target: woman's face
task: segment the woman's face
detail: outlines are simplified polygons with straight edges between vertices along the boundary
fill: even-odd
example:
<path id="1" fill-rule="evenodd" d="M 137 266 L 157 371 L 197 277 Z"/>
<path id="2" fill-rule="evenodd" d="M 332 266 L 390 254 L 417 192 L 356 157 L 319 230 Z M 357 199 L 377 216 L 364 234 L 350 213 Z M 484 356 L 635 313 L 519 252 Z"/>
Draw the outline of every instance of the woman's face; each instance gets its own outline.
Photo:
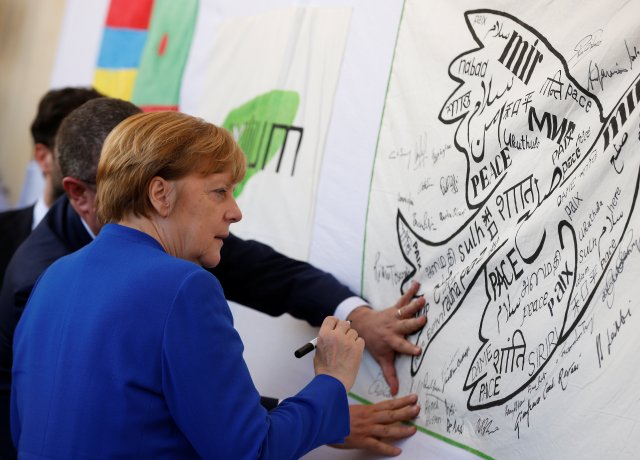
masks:
<path id="1" fill-rule="evenodd" d="M 176 201 L 174 210 L 169 217 L 175 230 L 174 235 L 173 247 L 178 257 L 189 260 L 209 268 L 216 266 L 220 261 L 220 251 L 224 240 L 229 234 L 230 223 L 237 222 L 242 218 L 242 214 L 233 196 L 234 185 L 230 171 L 203 176 L 193 174 L 176 181 Z"/>

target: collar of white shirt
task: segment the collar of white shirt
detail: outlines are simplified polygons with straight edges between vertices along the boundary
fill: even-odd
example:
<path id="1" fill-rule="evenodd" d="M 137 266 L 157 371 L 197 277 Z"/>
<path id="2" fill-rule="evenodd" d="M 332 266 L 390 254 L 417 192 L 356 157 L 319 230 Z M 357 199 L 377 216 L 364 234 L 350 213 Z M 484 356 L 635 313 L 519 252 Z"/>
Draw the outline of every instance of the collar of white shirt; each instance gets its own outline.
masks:
<path id="1" fill-rule="evenodd" d="M 41 195 L 36 202 L 34 206 L 33 212 L 33 216 L 32 231 L 46 214 L 49 208 L 44 201 L 43 197 Z"/>
<path id="2" fill-rule="evenodd" d="M 94 239 L 96 238 L 96 236 L 92 231 L 91 229 L 85 221 L 85 220 L 81 218 L 81 221 L 83 225 L 93 240 Z"/>

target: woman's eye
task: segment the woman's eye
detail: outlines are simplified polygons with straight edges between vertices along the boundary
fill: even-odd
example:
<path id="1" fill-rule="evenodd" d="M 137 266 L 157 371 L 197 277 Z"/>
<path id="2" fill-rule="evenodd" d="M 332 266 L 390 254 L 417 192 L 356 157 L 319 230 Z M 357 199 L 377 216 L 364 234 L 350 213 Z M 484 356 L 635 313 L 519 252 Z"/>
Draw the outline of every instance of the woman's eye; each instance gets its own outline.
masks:
<path id="1" fill-rule="evenodd" d="M 213 192 L 222 197 L 224 197 L 226 195 L 227 191 L 226 189 L 217 189 Z"/>

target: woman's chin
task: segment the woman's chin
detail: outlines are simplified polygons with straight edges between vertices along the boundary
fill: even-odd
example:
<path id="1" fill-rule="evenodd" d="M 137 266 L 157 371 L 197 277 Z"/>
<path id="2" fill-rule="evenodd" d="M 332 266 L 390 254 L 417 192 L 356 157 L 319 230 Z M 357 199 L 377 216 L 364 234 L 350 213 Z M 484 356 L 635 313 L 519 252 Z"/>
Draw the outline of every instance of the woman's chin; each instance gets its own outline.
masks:
<path id="1" fill-rule="evenodd" d="M 208 254 L 204 256 L 199 259 L 199 263 L 205 268 L 212 268 L 216 267 L 219 263 L 221 259 L 219 250 L 217 253 L 213 254 Z"/>

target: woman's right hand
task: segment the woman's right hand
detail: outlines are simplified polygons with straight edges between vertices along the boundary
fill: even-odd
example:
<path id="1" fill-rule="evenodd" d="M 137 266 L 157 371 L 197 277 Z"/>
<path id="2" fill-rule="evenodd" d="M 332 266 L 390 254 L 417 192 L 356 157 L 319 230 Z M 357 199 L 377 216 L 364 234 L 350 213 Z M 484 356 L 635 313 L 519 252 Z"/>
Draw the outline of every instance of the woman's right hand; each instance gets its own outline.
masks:
<path id="1" fill-rule="evenodd" d="M 335 317 L 329 315 L 324 321 L 319 332 L 314 361 L 315 375 L 322 374 L 331 375 L 343 383 L 347 392 L 350 390 L 355 381 L 362 358 L 365 342 L 351 326 L 349 322 L 339 320 Z"/>

